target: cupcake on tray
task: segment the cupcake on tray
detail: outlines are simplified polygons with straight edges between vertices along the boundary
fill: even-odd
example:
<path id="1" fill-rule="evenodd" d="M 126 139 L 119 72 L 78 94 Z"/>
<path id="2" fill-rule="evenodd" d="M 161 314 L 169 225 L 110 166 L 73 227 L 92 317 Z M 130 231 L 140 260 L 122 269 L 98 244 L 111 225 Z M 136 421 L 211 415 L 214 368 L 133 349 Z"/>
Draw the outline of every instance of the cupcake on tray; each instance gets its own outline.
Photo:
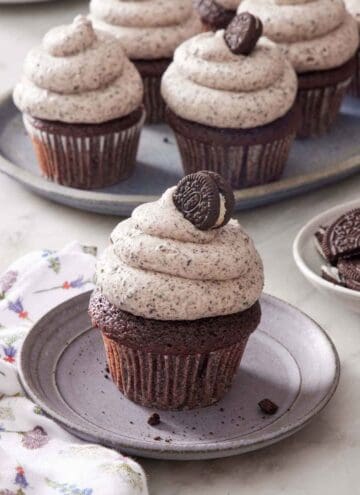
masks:
<path id="1" fill-rule="evenodd" d="M 326 133 L 334 122 L 339 112 L 342 101 L 354 74 L 354 56 L 358 47 L 359 39 L 357 23 L 346 10 L 343 0 L 242 0 L 238 10 L 239 13 L 247 11 L 259 17 L 263 23 L 265 36 L 276 42 L 282 51 L 292 63 L 299 77 L 299 88 L 298 101 L 302 114 L 301 125 L 298 132 L 299 137 L 311 137 Z"/>
<path id="2" fill-rule="evenodd" d="M 279 179 L 282 175 L 297 128 L 297 111 L 294 103 L 297 91 L 297 79 L 293 68 L 273 43 L 260 37 L 262 30 L 261 22 L 252 15 L 246 13 L 235 17 L 225 31 L 203 33 L 183 43 L 175 52 L 174 61 L 164 75 L 162 83 L 162 94 L 167 104 L 167 121 L 174 131 L 178 144 L 185 173 L 206 169 L 220 173 L 235 188 L 251 187 Z"/>
<path id="3" fill-rule="evenodd" d="M 354 77 L 351 84 L 349 89 L 349 93 L 356 97 L 360 97 L 360 47 L 356 54 L 356 64 Z M 345 2 L 347 9 L 350 13 L 355 19 L 357 21 L 359 30 L 360 30 L 360 0 L 345 0 Z"/>
<path id="4" fill-rule="evenodd" d="M 193 4 L 201 19 L 205 30 L 215 31 L 226 28 L 227 26 L 235 16 L 240 0 L 193 0 Z"/>
<path id="5" fill-rule="evenodd" d="M 62 185 L 84 189 L 99 188 L 114 184 L 128 177 L 134 169 L 141 127 L 145 118 L 145 112 L 142 105 L 143 87 L 140 75 L 124 53 L 120 41 L 108 33 L 94 30 L 91 22 L 84 17 L 78 16 L 71 25 L 54 28 L 45 35 L 41 46 L 31 50 L 25 61 L 23 77 L 14 89 L 14 102 L 23 113 L 25 126 L 32 140 L 42 173 L 45 177 Z"/>
<path id="6" fill-rule="evenodd" d="M 111 236 L 111 244 L 102 255 L 97 268 L 97 288 L 91 297 L 89 311 L 94 326 L 101 329 L 112 379 L 127 398 L 144 406 L 166 409 L 187 409 L 208 406 L 220 400 L 229 389 L 250 336 L 259 324 L 261 313 L 259 301 L 263 286 L 263 265 L 252 241 L 237 222 L 230 219 L 234 204 L 234 197 L 230 187 L 220 175 L 209 172 L 199 172 L 183 178 L 176 187 L 168 189 L 158 201 L 143 205 L 135 209 L 130 219 L 120 223 Z"/>
<path id="7" fill-rule="evenodd" d="M 192 0 L 134 0 L 130 1 L 118 0 L 90 0 L 90 17 L 98 28 L 105 30 L 115 35 L 120 39 L 129 58 L 135 65 L 143 78 L 144 86 L 144 102 L 147 114 L 147 123 L 158 123 L 164 121 L 164 104 L 160 94 L 160 87 L 161 77 L 171 62 L 174 51 L 179 44 L 202 30 L 201 21 L 192 6 Z"/>

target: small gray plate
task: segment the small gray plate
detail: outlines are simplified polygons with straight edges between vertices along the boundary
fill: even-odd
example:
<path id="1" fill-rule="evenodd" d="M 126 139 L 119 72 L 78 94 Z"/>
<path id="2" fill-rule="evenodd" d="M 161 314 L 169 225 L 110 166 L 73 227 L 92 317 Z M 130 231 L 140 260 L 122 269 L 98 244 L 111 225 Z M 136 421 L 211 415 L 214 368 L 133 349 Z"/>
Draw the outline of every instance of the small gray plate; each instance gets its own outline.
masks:
<path id="1" fill-rule="evenodd" d="M 80 209 L 106 214 L 129 216 L 134 208 L 142 203 L 156 200 L 165 189 L 176 184 L 183 174 L 180 158 L 173 135 L 168 127 L 164 125 L 145 127 L 142 133 L 136 170 L 131 178 L 115 186 L 100 190 L 88 191 L 65 187 L 46 180 L 40 175 L 30 140 L 26 135 L 20 114 L 13 104 L 11 97 L 8 93 L 0 99 L 0 170 L 23 184 L 34 192 L 51 200 Z M 360 171 L 360 101 L 348 98 L 333 130 L 323 138 L 295 142 L 282 180 L 262 186 L 235 191 L 236 209 L 240 210 L 274 202 L 284 198 L 291 197 L 340 180 Z"/>
<path id="2" fill-rule="evenodd" d="M 193 460 L 225 457 L 261 448 L 286 438 L 301 428 L 323 409 L 336 390 L 340 373 L 339 357 L 328 336 L 315 322 L 295 308 L 269 295 L 264 295 L 262 299 L 263 318 L 259 329 L 252 336 L 233 386 L 224 400 L 215 406 L 193 411 L 177 412 L 160 412 L 161 424 L 157 427 L 148 426 L 147 420 L 153 411 L 135 404 L 124 398 L 105 373 L 106 361 L 100 333 L 92 328 L 87 313 L 89 292 L 63 303 L 43 317 L 27 335 L 21 350 L 19 372 L 21 381 L 26 392 L 46 413 L 74 434 L 86 440 L 109 446 L 128 454 L 159 459 L 180 460 Z M 268 397 L 280 406 L 276 416 L 267 416 L 260 412 L 256 403 Z"/>

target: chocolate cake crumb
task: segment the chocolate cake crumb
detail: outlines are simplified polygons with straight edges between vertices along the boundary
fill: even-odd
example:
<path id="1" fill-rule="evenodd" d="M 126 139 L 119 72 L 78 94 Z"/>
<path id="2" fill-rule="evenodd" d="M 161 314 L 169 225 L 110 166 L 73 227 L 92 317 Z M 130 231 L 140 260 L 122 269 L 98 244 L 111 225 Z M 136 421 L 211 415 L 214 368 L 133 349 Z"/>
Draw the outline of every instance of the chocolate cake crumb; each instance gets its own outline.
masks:
<path id="1" fill-rule="evenodd" d="M 266 399 L 261 400 L 258 404 L 258 405 L 262 412 L 266 413 L 264 414 L 272 415 L 276 414 L 279 408 L 278 405 L 273 402 L 269 399 L 266 398 Z"/>
<path id="2" fill-rule="evenodd" d="M 160 441 L 163 439 L 159 436 L 155 437 L 154 436 L 154 440 L 156 441 Z"/>
<path id="3" fill-rule="evenodd" d="M 155 413 L 148 418 L 148 424 L 152 426 L 156 426 L 160 424 L 161 420 L 159 414 Z"/>

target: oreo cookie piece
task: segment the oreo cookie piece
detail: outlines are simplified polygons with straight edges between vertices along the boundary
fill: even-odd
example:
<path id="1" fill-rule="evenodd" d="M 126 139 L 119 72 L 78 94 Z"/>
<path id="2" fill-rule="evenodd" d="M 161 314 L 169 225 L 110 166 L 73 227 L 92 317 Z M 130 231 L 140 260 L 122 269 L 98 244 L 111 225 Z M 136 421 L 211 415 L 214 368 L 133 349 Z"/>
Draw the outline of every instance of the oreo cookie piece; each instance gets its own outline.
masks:
<path id="1" fill-rule="evenodd" d="M 263 26 L 261 20 L 247 12 L 244 12 L 235 16 L 226 29 L 224 33 L 224 38 L 227 45 L 234 54 L 240 55 L 249 55 L 255 47 L 258 40 L 261 36 L 263 31 Z"/>
<path id="2" fill-rule="evenodd" d="M 360 255 L 360 208 L 349 211 L 341 216 L 332 224 L 327 228 L 321 244 L 322 250 L 327 260 L 332 264 L 336 264 L 339 258 L 345 258 Z"/>
<path id="3" fill-rule="evenodd" d="M 360 256 L 348 259 L 341 259 L 338 263 L 337 268 L 342 285 L 350 289 L 360 291 Z"/>
<path id="4" fill-rule="evenodd" d="M 217 173 L 208 171 L 202 171 L 185 176 L 178 184 L 173 196 L 173 200 L 176 207 L 183 215 L 184 217 L 200 230 L 208 230 L 224 226 L 231 218 L 233 211 L 235 202 L 233 192 L 230 185 Z"/>
<path id="5" fill-rule="evenodd" d="M 194 6 L 197 10 L 202 20 L 207 23 L 220 29 L 221 27 L 225 28 L 230 22 L 234 16 L 234 11 L 226 9 L 220 5 L 214 0 L 194 0 Z"/>

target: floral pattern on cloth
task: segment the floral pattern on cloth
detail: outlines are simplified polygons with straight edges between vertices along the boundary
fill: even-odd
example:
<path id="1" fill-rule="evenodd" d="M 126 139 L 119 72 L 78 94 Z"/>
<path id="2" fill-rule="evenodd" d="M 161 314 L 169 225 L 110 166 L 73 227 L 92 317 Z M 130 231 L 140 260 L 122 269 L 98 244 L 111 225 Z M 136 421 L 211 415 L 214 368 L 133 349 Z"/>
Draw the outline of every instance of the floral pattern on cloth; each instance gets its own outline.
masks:
<path id="1" fill-rule="evenodd" d="M 0 495 L 57 495 L 148 495 L 146 479 L 142 469 L 135 461 L 107 448 L 85 443 L 69 434 L 54 422 L 43 415 L 41 409 L 23 396 L 17 376 L 16 366 L 19 349 L 26 334 L 33 324 L 51 309 L 67 299 L 92 288 L 96 261 L 94 251 L 75 242 L 56 252 L 47 250 L 31 253 L 17 261 L 0 277 Z"/>

